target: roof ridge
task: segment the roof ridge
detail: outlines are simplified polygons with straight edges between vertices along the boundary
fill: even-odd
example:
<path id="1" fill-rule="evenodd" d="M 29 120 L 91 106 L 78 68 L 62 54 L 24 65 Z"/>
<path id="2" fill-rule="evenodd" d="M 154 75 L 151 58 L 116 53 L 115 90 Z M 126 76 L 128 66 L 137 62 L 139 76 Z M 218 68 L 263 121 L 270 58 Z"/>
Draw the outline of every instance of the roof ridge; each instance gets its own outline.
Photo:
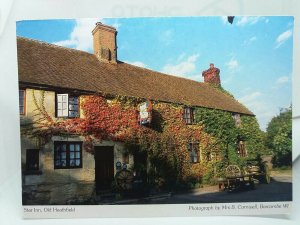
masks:
<path id="1" fill-rule="evenodd" d="M 58 45 L 39 40 L 26 37 L 18 36 L 17 35 L 17 39 L 22 39 L 31 41 L 44 45 L 51 47 L 65 49 L 65 50 L 79 52 L 91 55 L 95 55 L 86 51 L 75 49 Z M 118 62 L 123 63 L 127 65 L 139 68 L 139 69 L 148 71 L 161 74 L 161 75 L 170 76 L 175 78 L 180 79 L 191 81 L 196 83 L 205 85 L 207 85 L 203 82 L 198 81 L 183 77 L 177 76 L 173 74 L 169 74 L 158 71 L 156 71 L 152 69 L 142 67 L 135 65 L 129 63 L 124 61 L 118 60 Z"/>
<path id="2" fill-rule="evenodd" d="M 83 53 L 91 55 L 93 55 L 93 54 L 86 51 L 76 49 L 62 46 L 55 44 L 39 40 L 26 37 L 18 36 L 17 35 L 17 39 L 22 39 L 27 40 L 38 43 L 44 45 L 55 48 L 59 48 L 64 49 L 70 51 L 80 52 Z"/>
<path id="3" fill-rule="evenodd" d="M 162 75 L 173 77 L 179 79 L 181 79 L 194 82 L 198 84 L 209 85 L 203 82 L 198 81 L 183 77 L 177 76 L 173 74 L 169 74 L 161 72 L 162 71 L 157 71 L 147 68 L 141 67 L 136 65 L 130 64 L 130 63 L 118 60 L 120 62 L 126 64 L 130 66 L 136 67 L 140 69 L 152 72 L 161 74 Z"/>

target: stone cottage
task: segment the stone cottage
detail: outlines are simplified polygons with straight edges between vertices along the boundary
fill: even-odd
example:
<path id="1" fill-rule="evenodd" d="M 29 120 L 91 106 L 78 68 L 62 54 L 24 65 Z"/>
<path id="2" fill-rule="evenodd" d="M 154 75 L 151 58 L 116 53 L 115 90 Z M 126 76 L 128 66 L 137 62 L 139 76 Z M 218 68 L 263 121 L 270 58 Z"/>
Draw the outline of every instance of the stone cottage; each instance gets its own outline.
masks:
<path id="1" fill-rule="evenodd" d="M 127 149 L 133 141 L 135 146 L 146 146 L 145 148 L 154 149 L 153 144 L 157 137 L 169 144 L 174 140 L 173 151 L 164 155 L 156 154 L 152 160 L 152 164 L 157 160 L 168 160 L 168 154 L 176 154 L 176 146 L 183 146 L 177 154 L 184 152 L 182 161 L 188 160 L 193 170 L 201 163 L 218 158 L 218 149 L 204 155 L 205 142 L 210 136 L 201 130 L 204 125 L 196 125 L 194 112 L 198 107 L 227 112 L 231 114 L 239 127 L 241 115 L 253 117 L 253 113 L 229 95 L 220 90 L 220 71 L 211 64 L 209 69 L 203 72 L 204 82 L 198 82 L 138 67 L 118 60 L 117 55 L 117 29 L 98 22 L 92 32 L 93 40 L 94 54 L 20 37 L 17 38 L 19 86 L 19 102 L 21 137 L 23 204 L 70 204 L 73 200 L 83 201 L 87 200 L 100 191 L 110 189 L 116 173 L 123 169 L 132 170 L 136 176 L 135 166 L 142 163 L 146 166 L 146 173 L 151 166 L 147 154 L 135 154 Z M 247 152 L 243 146 L 237 150 L 243 157 Z M 163 151 L 163 143 L 156 148 Z M 165 167 L 162 171 L 168 171 Z M 191 141 L 186 142 L 191 137 Z"/>

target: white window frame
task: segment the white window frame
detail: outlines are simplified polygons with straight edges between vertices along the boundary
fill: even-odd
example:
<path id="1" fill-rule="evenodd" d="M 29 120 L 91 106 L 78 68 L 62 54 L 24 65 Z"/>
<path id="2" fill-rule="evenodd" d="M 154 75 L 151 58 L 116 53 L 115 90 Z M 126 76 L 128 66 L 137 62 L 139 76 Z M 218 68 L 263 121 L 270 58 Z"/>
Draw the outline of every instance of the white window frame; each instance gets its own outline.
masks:
<path id="1" fill-rule="evenodd" d="M 78 118 L 79 116 L 79 96 L 71 96 L 68 94 L 56 94 L 56 113 L 57 117 L 74 118 Z M 73 104 L 69 104 L 70 98 L 77 98 L 77 114 L 75 113 L 74 115 L 75 110 L 71 107 L 73 107 Z"/>

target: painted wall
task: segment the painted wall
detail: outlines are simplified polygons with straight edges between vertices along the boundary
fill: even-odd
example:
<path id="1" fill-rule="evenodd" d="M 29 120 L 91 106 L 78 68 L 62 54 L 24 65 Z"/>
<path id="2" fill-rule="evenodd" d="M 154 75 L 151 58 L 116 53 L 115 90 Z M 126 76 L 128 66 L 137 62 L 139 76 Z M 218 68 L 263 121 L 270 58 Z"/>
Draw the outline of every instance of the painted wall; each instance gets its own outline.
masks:
<path id="1" fill-rule="evenodd" d="M 69 137 L 53 136 L 49 142 L 45 143 L 40 143 L 39 139 L 30 137 L 24 134 L 21 137 L 22 181 L 23 191 L 23 204 L 74 204 L 74 202 L 81 202 L 88 201 L 95 196 L 93 196 L 95 192 L 95 162 L 94 155 L 84 150 L 84 145 L 82 151 L 82 168 L 62 169 L 54 169 L 54 141 L 84 141 L 84 137 L 80 136 L 74 137 L 75 136 Z M 55 93 L 50 91 L 43 91 L 30 89 L 26 89 L 26 108 L 25 115 L 21 115 L 21 127 L 36 121 L 37 108 L 44 106 L 45 109 L 50 116 L 54 118 L 55 116 Z M 29 174 L 26 170 L 26 149 L 39 149 L 39 172 L 34 174 Z M 124 143 L 108 141 L 104 141 L 102 142 L 95 143 L 95 146 L 114 146 L 114 173 L 118 172 L 115 165 L 118 161 L 122 163 L 125 148 Z M 129 155 L 129 163 L 127 166 L 129 169 L 133 167 L 133 156 Z M 41 103 L 42 95 L 44 95 L 44 104 Z M 81 110 L 81 116 L 83 116 L 83 112 Z"/>

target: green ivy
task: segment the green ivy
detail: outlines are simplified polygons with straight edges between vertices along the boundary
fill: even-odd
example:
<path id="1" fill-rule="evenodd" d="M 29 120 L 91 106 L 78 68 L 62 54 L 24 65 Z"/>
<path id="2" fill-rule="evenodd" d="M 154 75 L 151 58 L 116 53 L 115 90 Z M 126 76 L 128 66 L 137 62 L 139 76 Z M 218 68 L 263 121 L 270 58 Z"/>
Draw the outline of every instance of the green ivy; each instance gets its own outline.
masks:
<path id="1" fill-rule="evenodd" d="M 224 176 L 224 169 L 230 164 L 234 164 L 242 166 L 247 158 L 242 158 L 238 156 L 237 149 L 237 140 L 242 140 L 245 142 L 245 146 L 248 152 L 248 158 L 256 157 L 258 155 L 266 154 L 267 152 L 264 143 L 265 133 L 259 129 L 259 125 L 255 117 L 243 115 L 241 117 L 242 122 L 240 127 L 236 126 L 232 113 L 216 109 L 200 108 L 195 108 L 195 121 L 203 126 L 204 131 L 213 136 L 216 140 L 216 144 L 220 150 L 220 156 L 223 160 L 211 163 L 207 165 L 207 171 L 203 178 L 204 183 L 211 182 L 213 177 L 220 177 Z M 212 149 L 203 149 L 204 152 L 210 152 Z"/>
<path id="2" fill-rule="evenodd" d="M 241 115 L 242 125 L 240 129 L 240 135 L 242 139 L 246 141 L 246 148 L 248 152 L 249 157 L 254 158 L 256 158 L 258 154 L 259 155 L 263 155 L 270 154 L 270 153 L 265 146 L 265 140 L 266 136 L 265 132 L 261 131 L 259 127 L 259 125 L 256 118 L 252 116 L 247 116 L 243 115 L 242 117 Z"/>

